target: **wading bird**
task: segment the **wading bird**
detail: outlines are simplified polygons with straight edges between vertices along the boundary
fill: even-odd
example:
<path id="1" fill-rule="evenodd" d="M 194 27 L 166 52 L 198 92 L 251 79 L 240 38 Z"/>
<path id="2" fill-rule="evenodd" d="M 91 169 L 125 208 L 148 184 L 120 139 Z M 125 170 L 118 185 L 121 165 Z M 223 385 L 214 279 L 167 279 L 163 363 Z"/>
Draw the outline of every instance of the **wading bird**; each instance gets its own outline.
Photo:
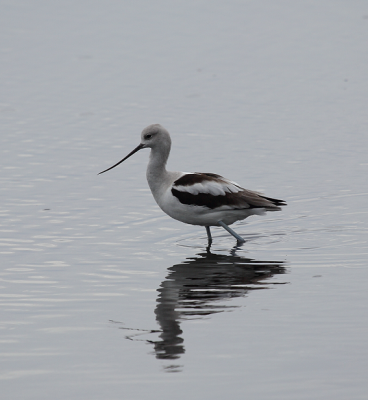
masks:
<path id="1" fill-rule="evenodd" d="M 172 218 L 188 224 L 205 226 L 209 244 L 213 243 L 210 226 L 221 226 L 237 239 L 238 244 L 244 243 L 244 239 L 235 232 L 228 226 L 239 220 L 242 220 L 252 215 L 260 215 L 268 211 L 277 211 L 281 210 L 280 206 L 287 205 L 284 201 L 264 196 L 260 193 L 242 188 L 236 183 L 216 174 L 210 173 L 191 173 L 166 171 L 166 165 L 171 147 L 171 140 L 169 132 L 159 124 L 154 124 L 145 128 L 141 134 L 141 143 L 123 159 L 111 167 L 101 172 L 101 174 L 112 169 L 140 150 L 146 148 L 151 148 L 149 161 L 146 174 L 148 183 L 154 198 L 161 209 Z"/>

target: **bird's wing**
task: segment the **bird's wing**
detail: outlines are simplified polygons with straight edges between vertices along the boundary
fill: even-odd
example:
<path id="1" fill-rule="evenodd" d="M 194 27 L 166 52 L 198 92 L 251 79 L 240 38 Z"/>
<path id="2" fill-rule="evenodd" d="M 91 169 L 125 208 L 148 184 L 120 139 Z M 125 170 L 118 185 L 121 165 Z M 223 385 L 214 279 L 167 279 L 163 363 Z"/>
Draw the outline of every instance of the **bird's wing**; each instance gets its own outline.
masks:
<path id="1" fill-rule="evenodd" d="M 183 204 L 206 207 L 210 209 L 237 209 L 264 208 L 267 210 L 279 210 L 278 204 L 275 203 L 276 199 L 265 198 L 259 193 L 242 188 L 236 183 L 216 174 L 208 173 L 186 173 L 174 182 L 171 190 L 173 195 Z"/>
<path id="2" fill-rule="evenodd" d="M 226 193 L 237 193 L 243 189 L 237 184 L 224 178 L 219 175 L 214 174 L 210 173 L 186 173 L 174 182 L 173 187 L 177 190 L 181 192 L 187 192 L 193 195 L 204 194 L 209 194 L 215 196 L 225 196 Z"/>

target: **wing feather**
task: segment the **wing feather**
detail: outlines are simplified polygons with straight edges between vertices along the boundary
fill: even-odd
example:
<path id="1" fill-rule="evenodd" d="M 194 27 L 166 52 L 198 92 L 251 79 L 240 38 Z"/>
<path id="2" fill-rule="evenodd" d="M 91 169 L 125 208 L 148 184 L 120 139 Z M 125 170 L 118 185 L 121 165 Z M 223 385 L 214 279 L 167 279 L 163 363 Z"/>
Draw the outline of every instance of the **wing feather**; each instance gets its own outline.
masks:
<path id="1" fill-rule="evenodd" d="M 210 209 L 238 209 L 263 208 L 268 211 L 273 211 L 280 210 L 279 205 L 286 205 L 283 201 L 262 196 L 260 193 L 244 189 L 234 182 L 228 180 L 219 175 L 207 173 L 190 173 L 185 174 L 175 181 L 172 187 L 172 193 L 183 204 L 206 207 Z"/>

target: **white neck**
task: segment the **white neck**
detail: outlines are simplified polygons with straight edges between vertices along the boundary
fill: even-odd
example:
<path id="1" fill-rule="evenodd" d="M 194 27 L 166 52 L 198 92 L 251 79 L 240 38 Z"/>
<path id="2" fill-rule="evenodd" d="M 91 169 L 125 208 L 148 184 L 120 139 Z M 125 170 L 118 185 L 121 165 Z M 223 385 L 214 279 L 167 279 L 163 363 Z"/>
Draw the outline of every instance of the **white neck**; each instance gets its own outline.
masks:
<path id="1" fill-rule="evenodd" d="M 166 169 L 166 164 L 169 156 L 170 150 L 170 143 L 166 146 L 158 146 L 151 149 L 149 160 L 146 173 L 147 180 L 152 193 L 156 201 L 158 200 L 158 196 L 163 193 L 162 186 L 168 185 L 169 179 L 169 175 Z"/>

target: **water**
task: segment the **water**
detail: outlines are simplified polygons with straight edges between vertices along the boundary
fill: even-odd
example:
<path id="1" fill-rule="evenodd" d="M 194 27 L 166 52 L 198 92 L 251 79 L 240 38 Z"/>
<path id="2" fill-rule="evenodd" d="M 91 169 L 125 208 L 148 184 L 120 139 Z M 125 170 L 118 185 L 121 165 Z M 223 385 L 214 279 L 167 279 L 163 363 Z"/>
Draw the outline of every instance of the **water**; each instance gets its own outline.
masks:
<path id="1" fill-rule="evenodd" d="M 368 216 L 367 56 L 368 12 L 365 2 L 268 1 L 262 2 L 103 2 L 17 2 L 2 2 L 0 46 L 1 195 L 0 250 L 1 256 L 0 285 L 0 375 L 3 398 L 22 399 L 126 399 L 187 398 L 326 399 L 366 399 L 367 333 L 366 303 Z M 144 178 L 148 151 L 141 151 L 117 168 L 97 177 L 97 173 L 115 163 L 138 145 L 140 132 L 147 124 L 159 122 L 172 133 L 173 144 L 169 169 L 220 173 L 246 187 L 288 201 L 284 211 L 251 218 L 233 227 L 248 241 L 237 250 L 234 239 L 221 228 L 213 230 L 214 244 L 208 252 L 205 229 L 174 222 L 156 206 Z"/>

